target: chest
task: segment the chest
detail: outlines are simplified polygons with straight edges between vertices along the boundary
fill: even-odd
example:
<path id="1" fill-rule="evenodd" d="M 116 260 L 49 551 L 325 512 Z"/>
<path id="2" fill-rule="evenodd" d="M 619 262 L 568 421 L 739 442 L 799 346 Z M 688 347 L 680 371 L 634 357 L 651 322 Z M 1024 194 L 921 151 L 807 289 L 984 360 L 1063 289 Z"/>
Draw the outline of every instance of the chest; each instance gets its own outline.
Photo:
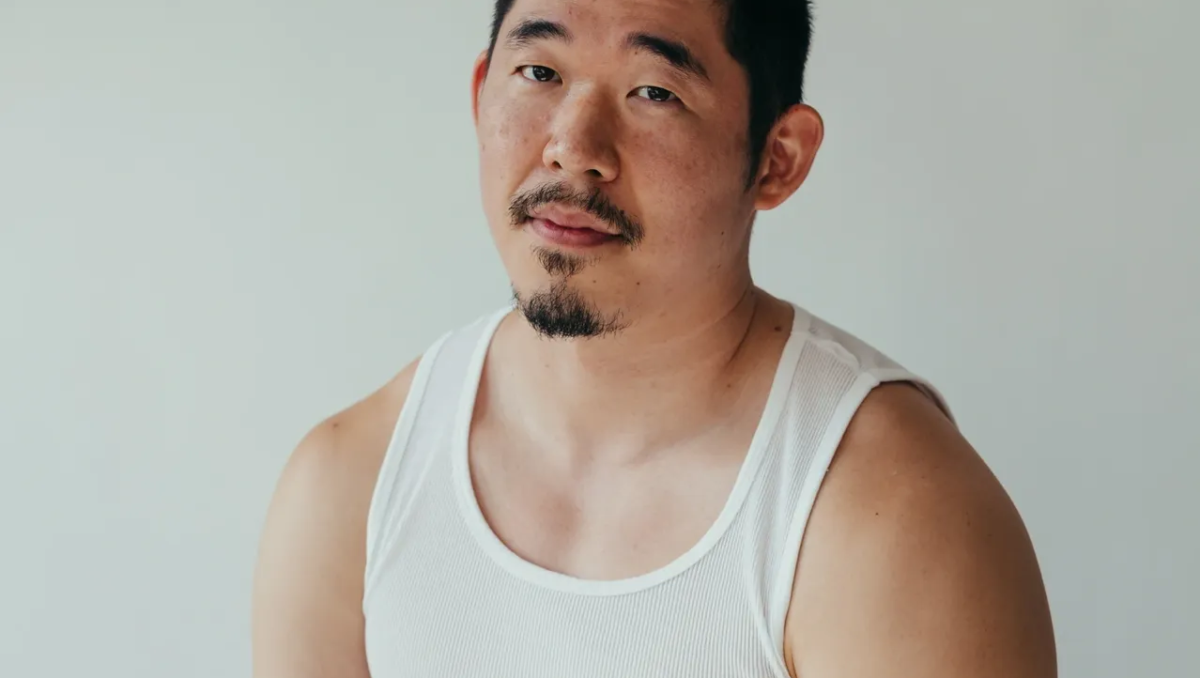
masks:
<path id="1" fill-rule="evenodd" d="M 432 502 L 406 526 L 403 547 L 393 551 L 364 605 L 366 650 L 372 677 L 403 678 L 410 676 L 487 676 L 491 678 L 527 678 L 531 676 L 571 676 L 575 678 L 697 678 L 781 678 L 771 646 L 764 638 L 761 613 L 756 607 L 739 556 L 738 540 L 727 541 L 688 568 L 655 585 L 638 586 L 621 594 L 600 586 L 585 594 L 490 556 L 464 529 L 448 503 Z"/>
<path id="2" fill-rule="evenodd" d="M 380 678 L 447 676 L 505 678 L 568 676 L 575 678 L 781 678 L 776 662 L 760 639 L 749 612 L 732 601 L 719 601 L 717 596 L 657 596 L 644 592 L 624 597 L 583 597 L 552 593 L 530 595 L 528 591 L 503 585 L 485 594 L 457 587 L 418 595 L 418 586 L 403 589 L 413 597 L 381 598 L 366 616 L 365 641 L 371 675 Z M 384 601 L 397 604 L 384 611 Z M 688 600 L 700 602 L 689 610 Z M 730 586 L 726 589 L 735 593 L 740 587 Z"/>
<path id="3" fill-rule="evenodd" d="M 538 567 L 582 579 L 607 580 L 631 578 L 666 567 L 703 541 L 727 506 L 745 455 L 732 450 L 671 450 L 647 462 L 628 464 L 575 464 L 547 462 L 545 456 L 525 451 L 500 428 L 481 420 L 472 436 L 469 455 L 470 489 L 491 531 L 513 553 Z"/>

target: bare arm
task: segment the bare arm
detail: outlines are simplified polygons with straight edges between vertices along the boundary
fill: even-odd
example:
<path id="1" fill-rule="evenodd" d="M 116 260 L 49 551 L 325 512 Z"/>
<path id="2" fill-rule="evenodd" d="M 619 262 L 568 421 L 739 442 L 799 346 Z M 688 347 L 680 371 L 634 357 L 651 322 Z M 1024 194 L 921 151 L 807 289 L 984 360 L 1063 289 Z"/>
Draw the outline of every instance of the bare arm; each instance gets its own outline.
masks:
<path id="1" fill-rule="evenodd" d="M 846 436 L 819 496 L 803 545 L 787 628 L 789 669 L 802 678 L 876 677 L 881 678 L 1053 678 L 1056 674 L 1056 652 L 1047 598 L 1033 548 L 1016 508 L 989 469 L 929 400 L 908 386 L 883 386 L 869 397 Z"/>
<path id="2" fill-rule="evenodd" d="M 262 535 L 254 579 L 253 604 L 253 675 L 257 678 L 369 678 L 364 648 L 362 604 L 367 512 L 377 474 L 394 425 L 410 386 L 414 366 L 410 366 L 383 389 L 313 429 L 290 456 L 275 491 Z"/>

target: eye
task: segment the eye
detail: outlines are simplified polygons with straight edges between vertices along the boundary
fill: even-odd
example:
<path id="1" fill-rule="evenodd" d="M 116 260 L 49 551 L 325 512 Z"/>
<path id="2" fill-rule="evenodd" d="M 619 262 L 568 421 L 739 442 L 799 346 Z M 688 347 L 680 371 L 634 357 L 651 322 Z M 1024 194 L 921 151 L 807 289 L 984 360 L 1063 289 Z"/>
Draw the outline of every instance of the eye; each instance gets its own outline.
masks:
<path id="1" fill-rule="evenodd" d="M 560 78 L 558 74 L 552 69 L 542 66 L 532 65 L 534 66 L 525 66 L 520 69 L 522 76 L 530 80 L 537 82 L 552 82 Z"/>
<path id="2" fill-rule="evenodd" d="M 673 93 L 660 87 L 650 86 L 645 86 L 637 89 L 635 93 L 644 98 L 656 103 L 669 103 L 673 101 L 677 101 L 678 97 Z"/>

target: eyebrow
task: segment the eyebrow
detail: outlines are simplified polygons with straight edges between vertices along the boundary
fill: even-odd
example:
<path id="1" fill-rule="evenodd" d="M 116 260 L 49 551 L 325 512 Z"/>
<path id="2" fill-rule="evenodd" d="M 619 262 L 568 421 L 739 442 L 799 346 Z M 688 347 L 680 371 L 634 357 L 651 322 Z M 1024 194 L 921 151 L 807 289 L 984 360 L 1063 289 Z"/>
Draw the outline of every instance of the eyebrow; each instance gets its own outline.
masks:
<path id="1" fill-rule="evenodd" d="M 510 48 L 517 48 L 524 47 L 541 40 L 555 39 L 569 43 L 573 40 L 573 36 L 563 24 L 545 19 L 525 19 L 508 32 L 506 42 Z"/>
<path id="2" fill-rule="evenodd" d="M 628 36 L 624 42 L 626 49 L 650 53 L 684 76 L 711 82 L 708 72 L 704 65 L 686 45 L 678 41 L 645 32 L 637 32 Z M 525 47 L 542 40 L 557 40 L 569 43 L 573 41 L 573 36 L 569 29 L 561 23 L 545 19 L 531 18 L 522 21 L 509 31 L 506 38 L 507 45 L 513 49 Z"/>
<path id="3" fill-rule="evenodd" d="M 672 68 L 685 76 L 693 77 L 707 82 L 711 81 L 707 71 L 703 64 L 686 45 L 680 42 L 652 34 L 639 32 L 630 35 L 625 42 L 627 48 L 631 50 L 648 52 L 659 58 Z"/>

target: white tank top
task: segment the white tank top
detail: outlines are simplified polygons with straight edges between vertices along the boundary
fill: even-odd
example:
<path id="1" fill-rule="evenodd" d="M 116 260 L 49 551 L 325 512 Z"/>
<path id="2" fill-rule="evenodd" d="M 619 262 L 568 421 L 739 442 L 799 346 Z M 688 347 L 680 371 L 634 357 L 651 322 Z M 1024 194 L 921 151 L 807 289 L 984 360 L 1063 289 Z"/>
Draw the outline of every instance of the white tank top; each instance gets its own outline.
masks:
<path id="1" fill-rule="evenodd" d="M 541 568 L 510 551 L 489 527 L 477 503 L 471 483 L 467 457 L 469 429 L 485 356 L 496 328 L 509 308 L 441 338 L 422 358 L 381 468 L 369 509 L 364 601 L 366 653 L 372 678 L 717 678 L 785 678 L 783 631 L 801 539 L 819 487 L 844 431 L 867 394 L 880 383 L 903 380 L 920 385 L 945 409 L 937 390 L 855 338 L 798 308 L 781 358 L 762 417 L 731 493 L 713 526 L 691 549 L 663 568 L 625 580 L 587 581 Z"/>

